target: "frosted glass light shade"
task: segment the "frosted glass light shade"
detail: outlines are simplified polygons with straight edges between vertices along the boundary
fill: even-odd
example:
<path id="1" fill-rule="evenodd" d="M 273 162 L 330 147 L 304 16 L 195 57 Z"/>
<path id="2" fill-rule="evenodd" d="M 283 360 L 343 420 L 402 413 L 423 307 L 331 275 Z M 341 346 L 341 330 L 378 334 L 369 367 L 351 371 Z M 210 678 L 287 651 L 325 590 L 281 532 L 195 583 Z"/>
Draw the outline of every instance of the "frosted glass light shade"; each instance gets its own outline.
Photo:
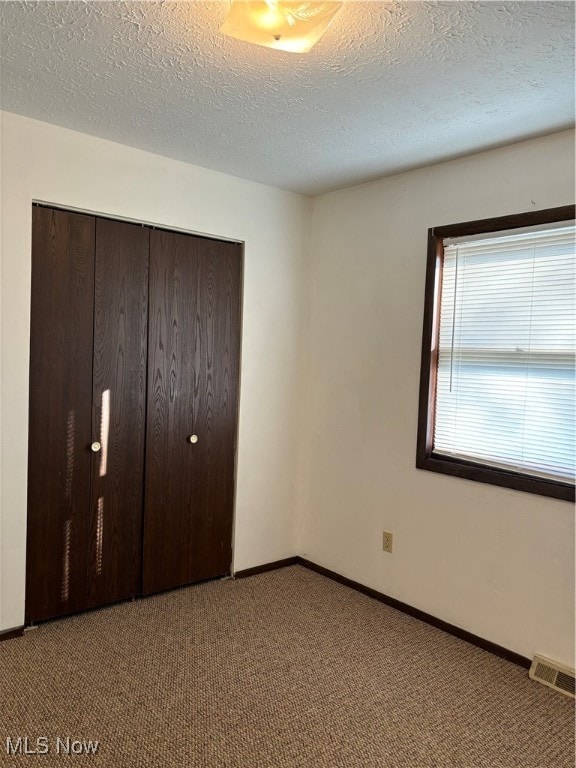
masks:
<path id="1" fill-rule="evenodd" d="M 319 40 L 343 5 L 343 2 L 284 2 L 280 0 L 261 0 L 257 1 L 233 0 L 228 15 L 220 31 L 230 37 L 263 46 L 296 53 L 307 53 Z"/>

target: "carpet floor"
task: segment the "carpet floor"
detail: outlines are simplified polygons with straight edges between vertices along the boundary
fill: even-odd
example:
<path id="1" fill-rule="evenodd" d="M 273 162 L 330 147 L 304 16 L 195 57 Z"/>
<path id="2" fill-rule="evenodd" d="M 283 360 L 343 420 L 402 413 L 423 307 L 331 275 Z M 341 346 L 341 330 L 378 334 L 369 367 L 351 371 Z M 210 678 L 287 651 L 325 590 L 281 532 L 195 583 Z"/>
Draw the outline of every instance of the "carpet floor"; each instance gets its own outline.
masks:
<path id="1" fill-rule="evenodd" d="M 41 625 L 22 637 L 0 643 L 0 766 L 46 766 L 79 765 L 109 768 L 574 768 L 574 702 L 528 679 L 526 671 L 297 565 L 246 579 L 211 582 Z M 48 754 L 8 756 L 5 739 L 29 736 L 28 749 L 36 748 L 36 737 L 47 737 Z M 96 755 L 66 754 L 67 739 L 99 741 Z"/>

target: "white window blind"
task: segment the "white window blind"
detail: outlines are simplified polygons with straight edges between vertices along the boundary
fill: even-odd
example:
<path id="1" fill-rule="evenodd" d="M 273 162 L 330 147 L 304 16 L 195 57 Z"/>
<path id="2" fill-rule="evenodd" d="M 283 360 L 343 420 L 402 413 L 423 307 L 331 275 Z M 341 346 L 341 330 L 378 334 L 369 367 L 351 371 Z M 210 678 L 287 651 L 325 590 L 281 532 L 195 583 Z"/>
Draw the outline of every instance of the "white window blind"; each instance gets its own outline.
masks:
<path id="1" fill-rule="evenodd" d="M 445 244 L 442 281 L 434 437 L 434 453 L 468 460 L 533 476 L 566 481 L 574 480 L 575 446 L 574 366 L 575 362 L 575 226 L 554 224 L 548 230 L 486 235 L 481 239 Z"/>

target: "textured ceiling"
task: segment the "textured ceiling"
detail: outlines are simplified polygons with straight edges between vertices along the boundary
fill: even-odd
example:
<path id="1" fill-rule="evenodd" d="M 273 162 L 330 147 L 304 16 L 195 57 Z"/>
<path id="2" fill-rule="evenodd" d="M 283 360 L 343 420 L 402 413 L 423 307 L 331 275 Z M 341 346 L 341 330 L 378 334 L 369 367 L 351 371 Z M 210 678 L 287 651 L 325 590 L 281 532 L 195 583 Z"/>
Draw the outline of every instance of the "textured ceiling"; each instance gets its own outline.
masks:
<path id="1" fill-rule="evenodd" d="M 4 109 L 231 174 L 307 194 L 315 194 L 493 146 L 571 126 L 574 113 L 574 2 L 348 2 L 322 40 L 308 55 L 297 55 L 256 47 L 218 34 L 229 3 L 223 2 L 43 2 L 0 2 L 1 42 L 1 104 Z"/>

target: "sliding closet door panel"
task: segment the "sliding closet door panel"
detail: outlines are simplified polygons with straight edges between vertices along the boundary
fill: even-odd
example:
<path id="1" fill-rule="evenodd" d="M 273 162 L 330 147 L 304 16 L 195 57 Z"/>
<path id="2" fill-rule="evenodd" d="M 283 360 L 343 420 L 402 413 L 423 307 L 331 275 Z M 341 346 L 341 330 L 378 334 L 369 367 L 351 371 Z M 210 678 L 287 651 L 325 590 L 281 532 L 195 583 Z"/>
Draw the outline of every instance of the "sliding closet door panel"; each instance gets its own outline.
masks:
<path id="1" fill-rule="evenodd" d="M 224 574 L 230 571 L 238 390 L 240 327 L 241 258 L 239 246 L 170 232 L 152 231 L 150 257 L 150 302 L 148 402 L 144 534 L 143 592 L 148 593 Z"/>
<path id="2" fill-rule="evenodd" d="M 146 380 L 149 229 L 140 225 L 98 218 L 96 224 L 94 338 L 92 430 L 93 439 L 101 444 L 100 451 L 92 453 L 92 500 L 90 516 L 90 546 L 86 558 L 87 568 L 88 602 L 90 606 L 109 603 L 136 595 L 140 590 L 143 480 L 146 402 Z"/>
<path id="3" fill-rule="evenodd" d="M 143 593 L 148 593 L 187 583 L 190 575 L 190 557 L 193 545 L 191 520 L 193 500 L 192 496 L 193 446 L 186 440 L 193 432 L 194 350 L 196 313 L 195 288 L 197 273 L 197 238 L 153 230 L 150 237 L 149 338 L 148 363 L 148 392 L 143 565 Z"/>
<path id="4" fill-rule="evenodd" d="M 33 207 L 29 421 L 27 570 L 26 591 L 26 621 L 35 621 L 81 609 L 85 599 L 85 564 L 78 552 L 84 553 L 89 539 L 88 505 L 90 494 L 93 312 L 95 222 L 94 217 L 38 207 Z"/>
<path id="5" fill-rule="evenodd" d="M 240 340 L 241 251 L 239 245 L 206 239 L 198 241 L 198 277 L 196 287 L 196 305 L 197 313 L 194 348 L 193 429 L 199 440 L 193 448 L 193 499 L 194 541 L 191 569 L 192 581 L 230 572 L 233 513 L 238 399 Z"/>

